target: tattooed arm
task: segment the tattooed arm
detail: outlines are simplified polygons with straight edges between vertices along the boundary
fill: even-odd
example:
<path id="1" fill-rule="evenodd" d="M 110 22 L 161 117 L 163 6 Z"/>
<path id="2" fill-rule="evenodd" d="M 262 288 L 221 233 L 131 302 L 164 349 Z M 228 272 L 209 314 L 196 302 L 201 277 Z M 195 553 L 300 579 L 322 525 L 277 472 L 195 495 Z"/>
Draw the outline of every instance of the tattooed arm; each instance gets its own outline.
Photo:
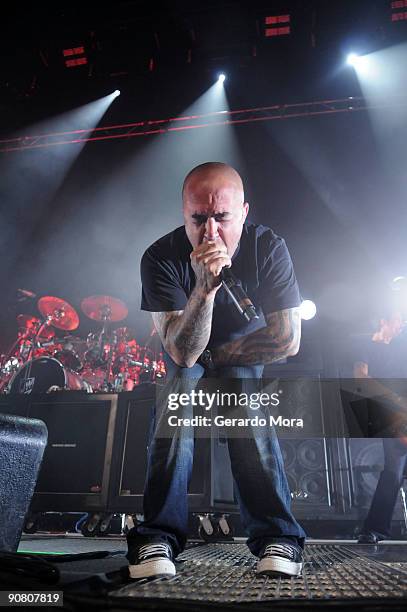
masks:
<path id="1" fill-rule="evenodd" d="M 301 333 L 301 320 L 299 308 L 290 308 L 270 313 L 266 317 L 267 326 L 248 335 L 214 349 L 212 355 L 215 366 L 234 365 L 240 365 L 269 364 L 281 359 L 297 354 L 299 349 Z"/>
<path id="2" fill-rule="evenodd" d="M 177 364 L 182 367 L 192 367 L 205 349 L 209 341 L 211 330 L 214 300 L 221 283 L 220 272 L 223 266 L 232 264 L 230 258 L 227 254 L 225 245 L 220 245 L 207 240 L 191 252 L 191 264 L 196 276 L 196 285 L 189 298 L 184 310 L 165 312 L 156 312 L 152 313 L 154 323 L 166 351 Z"/>
<path id="3" fill-rule="evenodd" d="M 178 311 L 152 313 L 153 321 L 165 349 L 178 366 L 187 367 L 192 367 L 208 344 L 211 330 L 214 296 L 208 296 L 198 289 L 194 289 L 184 310 Z"/>

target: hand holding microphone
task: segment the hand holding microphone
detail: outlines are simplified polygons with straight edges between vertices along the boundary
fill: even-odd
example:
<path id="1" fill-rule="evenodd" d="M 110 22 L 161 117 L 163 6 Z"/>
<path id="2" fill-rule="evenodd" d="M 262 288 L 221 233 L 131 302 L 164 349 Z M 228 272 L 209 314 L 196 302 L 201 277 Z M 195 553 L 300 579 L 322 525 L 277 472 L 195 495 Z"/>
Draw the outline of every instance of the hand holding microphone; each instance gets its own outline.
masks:
<path id="1" fill-rule="evenodd" d="M 227 252 L 227 248 L 225 244 L 218 241 L 204 241 L 195 249 L 191 252 L 191 264 L 196 277 L 196 285 L 204 288 L 208 293 L 218 289 L 221 285 L 221 272 L 223 268 L 231 266 L 231 259 Z"/>
<path id="2" fill-rule="evenodd" d="M 201 285 L 205 287 L 208 292 L 217 289 L 222 285 L 229 295 L 239 312 L 248 322 L 259 317 L 252 302 L 243 289 L 241 282 L 233 273 L 231 269 L 232 262 L 225 245 L 216 241 L 203 241 L 191 254 L 191 263 L 197 279 L 197 285 Z"/>

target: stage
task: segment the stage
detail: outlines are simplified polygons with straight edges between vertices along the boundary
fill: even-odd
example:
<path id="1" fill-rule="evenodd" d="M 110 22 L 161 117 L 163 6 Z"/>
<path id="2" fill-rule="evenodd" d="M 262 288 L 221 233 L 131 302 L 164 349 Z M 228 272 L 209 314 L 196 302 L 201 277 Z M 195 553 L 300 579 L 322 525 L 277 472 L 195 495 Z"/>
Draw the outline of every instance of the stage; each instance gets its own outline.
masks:
<path id="1" fill-rule="evenodd" d="M 64 610 L 292 610 L 308 608 L 406 609 L 407 586 L 407 145 L 407 0 L 230 2 L 118 0 L 97 5 L 72 3 L 8 7 L 3 16 L 0 133 L 0 481 L 0 607 L 10 603 L 6 593 L 62 592 Z M 134 526 L 138 535 L 160 535 L 189 542 L 176 561 L 175 577 L 130 580 L 126 536 Z M 249 533 L 280 568 L 295 574 L 301 559 L 295 544 L 307 534 L 302 577 L 256 576 L 256 563 L 243 538 Z M 141 573 L 174 572 L 171 550 L 153 540 L 134 554 Z M 280 549 L 265 551 L 268 534 L 281 534 Z M 374 545 L 358 545 L 361 535 L 375 542 L 376 536 L 392 538 Z M 10 602 L 25 607 L 31 601 L 23 598 Z"/>
<path id="2" fill-rule="evenodd" d="M 402 541 L 388 541 L 375 545 L 359 545 L 353 540 L 322 540 L 310 539 L 306 545 L 303 574 L 300 578 L 256 577 L 255 570 L 256 558 L 248 551 L 241 537 L 230 543 L 189 541 L 186 549 L 177 559 L 177 575 L 170 579 L 159 578 L 151 580 L 129 581 L 127 577 L 126 542 L 123 537 L 87 538 L 80 535 L 59 535 L 40 534 L 32 536 L 23 535 L 18 553 L 33 553 L 58 567 L 60 575 L 57 583 L 50 585 L 41 584 L 41 589 L 63 590 L 66 609 L 78 609 L 83 605 L 93 609 L 205 609 L 209 607 L 215 609 L 265 609 L 286 606 L 296 609 L 311 606 L 358 607 L 371 610 L 386 607 L 393 609 L 404 606 L 407 593 L 407 543 Z"/>

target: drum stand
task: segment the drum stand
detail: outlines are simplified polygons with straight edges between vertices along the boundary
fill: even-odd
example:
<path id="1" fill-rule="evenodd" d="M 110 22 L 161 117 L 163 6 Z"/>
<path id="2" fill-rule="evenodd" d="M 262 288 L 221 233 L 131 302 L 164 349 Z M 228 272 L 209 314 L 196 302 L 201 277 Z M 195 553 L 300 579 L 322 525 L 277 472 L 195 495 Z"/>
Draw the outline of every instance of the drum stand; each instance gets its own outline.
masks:
<path id="1" fill-rule="evenodd" d="M 105 373 L 102 390 L 106 392 L 112 391 L 111 375 L 111 371 L 113 360 L 114 346 L 114 342 L 107 342 L 111 338 L 108 334 L 110 319 L 111 321 L 111 309 L 109 305 L 105 304 L 100 309 L 101 319 L 103 323 L 98 342 L 99 354 L 100 359 L 103 360 L 104 345 L 108 343 L 109 349 L 108 357 L 105 365 L 106 365 Z"/>

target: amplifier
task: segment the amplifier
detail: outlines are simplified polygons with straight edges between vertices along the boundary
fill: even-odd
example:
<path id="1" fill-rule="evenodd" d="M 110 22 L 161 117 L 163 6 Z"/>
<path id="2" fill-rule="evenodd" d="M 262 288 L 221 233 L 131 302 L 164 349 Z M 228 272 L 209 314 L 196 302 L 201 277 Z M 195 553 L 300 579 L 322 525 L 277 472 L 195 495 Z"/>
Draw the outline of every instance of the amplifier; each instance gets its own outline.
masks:
<path id="1" fill-rule="evenodd" d="M 118 413 L 114 443 L 114 451 L 112 461 L 109 509 L 117 512 L 142 513 L 143 494 L 147 467 L 147 449 L 150 432 L 150 425 L 156 390 L 155 385 L 146 384 L 138 386 L 133 392 L 124 392 L 119 395 Z M 210 440 L 197 438 L 195 442 L 194 462 L 188 497 L 190 509 L 200 509 L 211 505 L 212 488 L 211 483 L 211 449 Z"/>
<path id="2" fill-rule="evenodd" d="M 149 382 L 136 387 L 135 391 L 116 394 L 86 394 L 72 391 L 41 395 L 0 396 L 0 411 L 42 420 L 48 428 L 48 443 L 31 506 L 32 512 L 114 512 L 141 513 L 147 462 L 147 449 L 152 409 L 155 401 L 156 386 Z M 305 379 L 299 383 L 298 391 L 292 398 L 294 415 L 302 417 L 305 410 L 317 436 L 302 439 L 280 438 L 289 486 L 293 494 L 293 512 L 301 520 L 314 518 L 327 519 L 348 512 L 350 493 L 345 476 L 349 468 L 345 454 L 339 455 L 333 440 L 324 437 L 325 424 L 322 409 L 324 398 L 314 391 L 319 386 L 310 386 Z M 226 438 L 215 437 L 195 439 L 194 465 L 188 496 L 190 509 L 195 512 L 218 511 L 237 511 Z M 359 475 L 368 480 L 369 491 L 363 491 L 364 484 L 355 479 L 356 494 L 365 494 L 365 499 L 358 501 L 365 508 L 373 486 L 370 480 L 377 475 L 362 469 Z M 358 450 L 352 447 L 354 457 Z"/>
<path id="3" fill-rule="evenodd" d="M 45 446 L 47 442 L 47 428 L 41 421 L 13 415 L 0 414 L 0 550 L 12 552 L 17 550 L 23 528 L 25 517 L 28 511 L 41 463 Z"/>
<path id="4" fill-rule="evenodd" d="M 117 394 L 86 394 L 69 391 L 61 393 L 0 396 L 0 410 L 43 420 L 49 430 L 48 443 L 31 506 L 31 512 L 55 511 L 60 512 L 114 512 L 141 513 L 147 464 L 147 448 L 152 408 L 155 400 L 156 386 L 148 383 L 138 386 L 134 391 Z M 228 460 L 227 450 L 220 447 L 220 452 L 215 453 L 209 439 L 196 439 L 195 444 L 194 463 L 188 497 L 190 508 L 197 511 L 210 510 L 214 503 L 215 458 L 217 471 L 223 472 L 223 479 L 231 479 L 231 473 L 223 468 L 222 459 Z"/>
<path id="5" fill-rule="evenodd" d="M 350 511 L 350 515 L 360 520 L 365 518 L 370 506 L 384 462 L 383 444 L 381 439 L 362 439 L 354 438 L 347 441 L 349 455 L 350 475 L 352 490 L 352 506 Z M 393 521 L 404 520 L 403 504 L 400 496 L 398 496 L 393 517 Z"/>
<path id="6" fill-rule="evenodd" d="M 76 511 L 101 510 L 106 509 L 108 498 L 113 438 L 117 413 L 117 395 L 76 393 L 71 391 L 51 394 L 37 394 L 6 396 L 1 397 L 0 410 L 10 413 L 17 413 L 43 421 L 48 429 L 48 441 L 31 506 L 33 512 L 57 511 L 66 512 Z"/>
<path id="7" fill-rule="evenodd" d="M 108 501 L 112 448 L 117 410 L 117 395 L 86 395 L 75 398 L 69 393 L 64 393 L 63 397 L 44 400 L 31 398 L 28 416 L 42 419 L 48 426 L 48 445 L 44 455 L 44 460 L 33 499 L 32 511 L 68 511 L 105 509 Z"/>

